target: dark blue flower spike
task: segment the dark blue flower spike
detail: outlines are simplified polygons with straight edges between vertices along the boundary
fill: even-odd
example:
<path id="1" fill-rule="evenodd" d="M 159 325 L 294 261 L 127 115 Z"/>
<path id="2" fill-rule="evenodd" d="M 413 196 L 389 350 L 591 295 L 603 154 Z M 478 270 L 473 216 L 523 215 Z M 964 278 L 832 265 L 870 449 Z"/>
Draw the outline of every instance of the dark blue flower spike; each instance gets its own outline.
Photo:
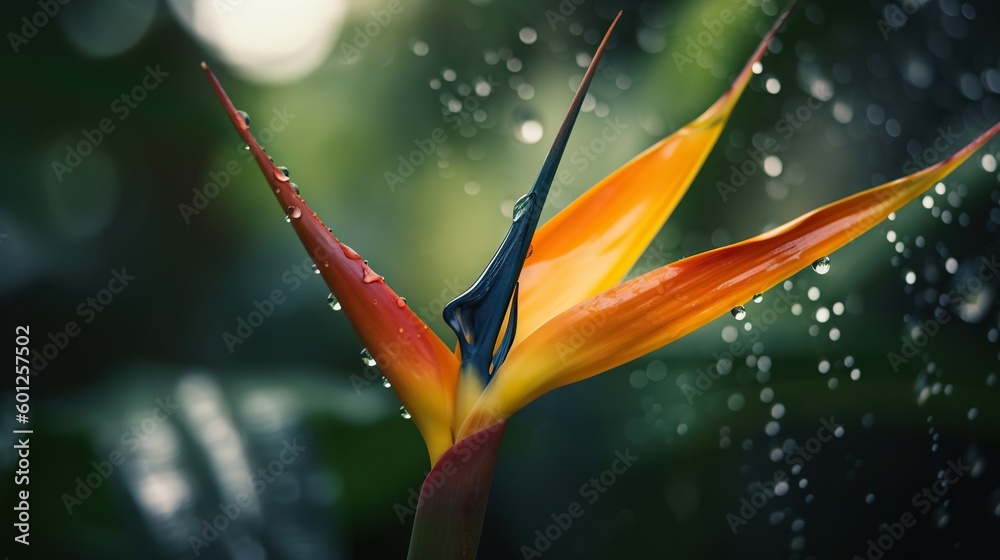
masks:
<path id="1" fill-rule="evenodd" d="M 515 338 L 517 306 L 517 283 L 548 193 L 584 99 L 609 38 L 621 16 L 619 12 L 600 44 L 576 93 L 566 116 L 543 163 L 541 170 L 530 191 L 518 200 L 513 209 L 513 223 L 499 248 L 477 281 L 465 292 L 446 305 L 443 311 L 444 319 L 457 334 L 461 353 L 463 371 L 474 371 L 485 386 L 502 363 Z M 510 315 L 502 342 L 494 354 L 498 335 L 509 309 Z"/>

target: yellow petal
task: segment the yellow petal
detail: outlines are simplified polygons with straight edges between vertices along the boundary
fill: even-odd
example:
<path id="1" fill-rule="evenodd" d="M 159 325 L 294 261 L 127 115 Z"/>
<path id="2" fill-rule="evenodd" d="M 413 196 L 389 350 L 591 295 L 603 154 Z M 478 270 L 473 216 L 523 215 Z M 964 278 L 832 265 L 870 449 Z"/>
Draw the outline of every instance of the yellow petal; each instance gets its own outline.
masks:
<path id="1" fill-rule="evenodd" d="M 644 152 L 594 186 L 554 217 L 535 233 L 530 254 L 519 278 L 521 290 L 516 340 L 523 340 L 549 319 L 573 305 L 620 282 L 640 257 L 685 193 L 716 141 L 752 74 L 752 66 L 762 58 L 770 41 L 789 15 L 787 10 L 776 22 L 726 93 L 700 117 Z"/>
<path id="2" fill-rule="evenodd" d="M 556 388 L 601 373 L 661 347 L 702 326 L 831 253 L 874 226 L 945 177 L 1000 130 L 1000 122 L 961 151 L 932 167 L 830 204 L 747 241 L 699 254 L 663 267 L 629 281 L 579 303 L 549 321 L 512 350 L 505 363 L 465 421 L 458 438 L 499 422 L 541 395 Z M 563 284 L 558 278 L 552 284 Z"/>

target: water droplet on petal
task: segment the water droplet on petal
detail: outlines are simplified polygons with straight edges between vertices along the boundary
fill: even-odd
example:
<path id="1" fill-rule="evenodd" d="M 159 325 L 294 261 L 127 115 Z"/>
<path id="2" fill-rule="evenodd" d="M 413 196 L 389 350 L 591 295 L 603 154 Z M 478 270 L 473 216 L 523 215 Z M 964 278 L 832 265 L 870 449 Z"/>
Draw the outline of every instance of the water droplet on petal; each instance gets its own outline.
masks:
<path id="1" fill-rule="evenodd" d="M 366 266 L 364 268 L 363 283 L 369 284 L 374 282 L 383 280 L 384 279 L 370 268 Z"/>
<path id="2" fill-rule="evenodd" d="M 731 310 L 731 314 L 738 320 L 742 320 L 745 319 L 747 314 L 745 308 L 742 306 L 736 306 Z"/>
<path id="3" fill-rule="evenodd" d="M 753 296 L 753 302 L 756 303 L 761 303 L 763 300 L 763 295 L 760 293 L 758 293 Z"/>
<path id="4" fill-rule="evenodd" d="M 383 387 L 387 388 L 391 388 L 391 383 L 384 375 L 382 378 L 382 383 Z"/>
<path id="5" fill-rule="evenodd" d="M 290 183 L 290 185 L 293 189 L 296 195 L 300 195 L 300 190 L 296 183 Z"/>
<path id="6" fill-rule="evenodd" d="M 301 217 L 302 213 L 301 209 L 295 206 L 290 206 L 286 208 L 286 221 L 290 221 L 290 219 L 297 219 Z"/>
<path id="7" fill-rule="evenodd" d="M 335 311 L 338 311 L 342 309 L 342 307 L 340 303 L 332 293 L 328 295 L 327 301 L 328 305 Z"/>
<path id="8" fill-rule="evenodd" d="M 361 352 L 361 359 L 364 364 L 369 367 L 376 367 L 376 362 L 369 351 L 365 347 Z"/>
<path id="9" fill-rule="evenodd" d="M 396 301 L 397 306 L 400 308 L 404 308 L 406 305 L 406 299 L 403 297 L 398 297 Z"/>
<path id="10" fill-rule="evenodd" d="M 811 266 L 813 270 L 819 274 L 825 274 L 830 271 L 831 263 L 829 256 L 825 256 L 813 262 Z"/>
<path id="11" fill-rule="evenodd" d="M 313 263 L 312 267 L 314 274 L 321 274 L 321 272 L 315 263 L 314 265 Z"/>
<path id="12" fill-rule="evenodd" d="M 289 173 L 288 168 L 281 166 L 275 168 L 273 174 L 275 178 L 279 181 L 285 182 L 289 181 Z"/>
<path id="13" fill-rule="evenodd" d="M 400 416 L 404 419 L 411 419 L 411 417 L 410 413 L 406 410 L 405 406 L 401 406 L 399 410 Z"/>
<path id="14" fill-rule="evenodd" d="M 534 198 L 531 194 L 526 194 L 518 199 L 515 203 L 513 209 L 513 220 L 517 221 L 531 208 Z"/>
<path id="15" fill-rule="evenodd" d="M 244 125 L 243 128 L 249 128 L 250 124 L 250 117 L 247 112 L 241 110 L 237 110 L 237 114 L 241 117 Z"/>

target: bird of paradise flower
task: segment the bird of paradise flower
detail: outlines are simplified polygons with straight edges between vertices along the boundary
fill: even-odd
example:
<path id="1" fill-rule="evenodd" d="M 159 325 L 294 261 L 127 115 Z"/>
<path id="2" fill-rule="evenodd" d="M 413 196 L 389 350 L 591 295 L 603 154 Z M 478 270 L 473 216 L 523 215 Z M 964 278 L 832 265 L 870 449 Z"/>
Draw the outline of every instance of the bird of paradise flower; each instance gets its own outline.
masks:
<path id="1" fill-rule="evenodd" d="M 472 287 L 445 307 L 444 316 L 459 338 L 457 350 L 450 349 L 357 253 L 341 242 L 306 204 L 284 167 L 276 166 L 251 134 L 248 115 L 236 109 L 212 72 L 202 64 L 229 116 L 263 172 L 286 216 L 349 320 L 425 440 L 433 468 L 425 481 L 435 480 L 433 491 L 421 493 L 410 544 L 409 558 L 475 558 L 495 459 L 507 418 L 531 402 L 556 388 L 597 375 L 677 340 L 809 266 L 829 267 L 828 255 L 876 225 L 949 174 L 1000 131 L 1000 122 L 952 156 L 926 169 L 828 204 L 753 238 L 677 261 L 625 282 L 621 282 L 671 214 L 705 161 L 769 44 L 791 13 L 790 6 L 771 28 L 728 90 L 698 118 L 653 146 L 604 179 L 536 231 L 541 210 L 586 93 L 620 12 L 599 45 L 532 189 L 514 205 L 512 225 L 496 254 Z M 588 332 L 584 344 L 572 339 Z"/>

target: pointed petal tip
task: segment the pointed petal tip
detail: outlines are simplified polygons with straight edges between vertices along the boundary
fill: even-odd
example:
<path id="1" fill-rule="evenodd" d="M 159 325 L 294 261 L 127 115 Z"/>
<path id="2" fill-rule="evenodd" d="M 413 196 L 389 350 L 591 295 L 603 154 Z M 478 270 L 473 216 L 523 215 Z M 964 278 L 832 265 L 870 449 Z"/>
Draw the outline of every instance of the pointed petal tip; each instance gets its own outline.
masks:
<path id="1" fill-rule="evenodd" d="M 977 138 L 954 154 L 945 159 L 942 163 L 946 165 L 958 160 L 963 160 L 969 156 L 972 152 L 976 151 L 1000 132 L 1000 120 L 991 127 L 979 135 Z"/>
<path id="2" fill-rule="evenodd" d="M 457 359 L 445 345 L 405 303 L 401 306 L 399 297 L 367 264 L 357 253 L 342 243 L 325 225 L 290 184 L 286 172 L 271 160 L 251 132 L 244 114 L 238 111 L 217 78 L 205 64 L 204 69 L 217 96 L 241 138 L 248 147 L 272 192 L 323 279 L 340 302 L 346 316 L 366 347 L 379 357 L 378 363 L 420 430 L 433 460 L 452 444 L 454 397 L 458 366 Z"/>
<path id="3" fill-rule="evenodd" d="M 925 169 L 827 204 L 754 238 L 685 258 L 613 287 L 567 309 L 524 338 L 508 355 L 505 373 L 492 383 L 471 411 L 459 433 L 459 437 L 507 417 L 546 392 L 608 370 L 665 345 L 724 315 L 727 311 L 750 300 L 754 294 L 768 290 L 823 257 L 830 255 L 895 212 L 943 179 L 1000 132 L 999 122 L 954 154 Z M 583 346 L 572 339 L 587 331 L 593 333 Z"/>
<path id="4" fill-rule="evenodd" d="M 200 66 L 203 70 L 208 71 L 210 71 L 208 66 L 206 62 L 205 61 L 201 61 Z"/>

